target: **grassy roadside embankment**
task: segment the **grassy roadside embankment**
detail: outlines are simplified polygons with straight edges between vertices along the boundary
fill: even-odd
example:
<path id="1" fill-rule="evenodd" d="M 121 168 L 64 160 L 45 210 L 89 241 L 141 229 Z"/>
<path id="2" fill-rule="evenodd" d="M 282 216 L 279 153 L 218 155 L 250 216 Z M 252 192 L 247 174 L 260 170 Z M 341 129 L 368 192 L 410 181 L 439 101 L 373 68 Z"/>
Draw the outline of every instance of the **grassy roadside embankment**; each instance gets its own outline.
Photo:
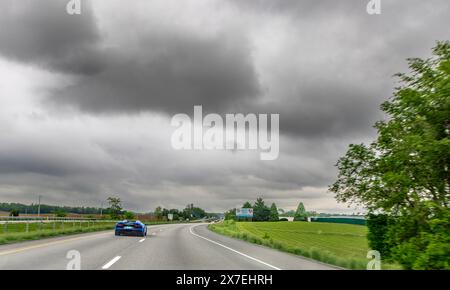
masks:
<path id="1" fill-rule="evenodd" d="M 55 223 L 49 222 L 42 223 L 36 222 L 28 224 L 28 232 L 26 229 L 26 223 L 10 223 L 5 226 L 4 224 L 0 224 L 0 245 L 14 243 L 24 241 L 35 240 L 59 236 L 69 235 L 113 229 L 115 222 L 99 222 L 93 223 L 81 222 L 83 223 L 75 222 L 64 222 L 66 223 L 58 222 Z"/>
<path id="2" fill-rule="evenodd" d="M 28 225 L 24 222 L 20 223 L 16 223 L 0 224 L 0 245 L 4 244 L 8 244 L 25 241 L 42 239 L 46 238 L 84 233 L 107 230 L 113 231 L 116 222 L 98 220 L 89 222 L 85 221 L 69 221 L 65 222 L 59 221 L 30 222 Z M 180 223 L 178 222 L 161 221 L 159 222 L 144 222 L 148 226 Z"/>
<path id="3" fill-rule="evenodd" d="M 344 268 L 349 269 L 366 269 L 369 260 L 366 256 L 369 249 L 367 239 L 367 229 L 365 226 L 344 224 L 324 223 L 290 222 L 243 222 L 225 221 L 224 223 L 212 224 L 208 227 L 214 232 L 253 243 L 266 246 Z M 399 266 L 382 263 L 382 269 L 399 269 Z"/>

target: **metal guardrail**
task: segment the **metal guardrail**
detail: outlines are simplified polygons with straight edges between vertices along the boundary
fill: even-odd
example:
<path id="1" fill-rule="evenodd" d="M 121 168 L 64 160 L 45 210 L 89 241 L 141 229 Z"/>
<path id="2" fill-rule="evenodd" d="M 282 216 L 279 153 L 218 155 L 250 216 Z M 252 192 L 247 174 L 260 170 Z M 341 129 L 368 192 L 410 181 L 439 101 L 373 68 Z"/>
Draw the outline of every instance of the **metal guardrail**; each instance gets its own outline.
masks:
<path id="1" fill-rule="evenodd" d="M 4 221 L 11 222 L 16 221 L 16 222 L 37 221 L 97 221 L 112 222 L 116 222 L 116 220 L 108 220 L 97 218 L 84 218 L 64 217 L 16 217 L 4 216 L 0 216 L 0 222 L 6 222 Z"/>

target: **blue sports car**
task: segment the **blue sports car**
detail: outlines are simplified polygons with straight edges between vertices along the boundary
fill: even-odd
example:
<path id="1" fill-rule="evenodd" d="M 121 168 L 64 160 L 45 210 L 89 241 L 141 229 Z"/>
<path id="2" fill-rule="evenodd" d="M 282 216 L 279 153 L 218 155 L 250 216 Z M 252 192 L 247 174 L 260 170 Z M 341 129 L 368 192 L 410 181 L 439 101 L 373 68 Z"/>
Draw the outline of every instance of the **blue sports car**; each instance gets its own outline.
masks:
<path id="1" fill-rule="evenodd" d="M 125 235 L 132 235 L 139 236 L 143 237 L 147 235 L 147 226 L 143 223 L 137 220 L 138 221 L 129 221 L 125 220 L 117 223 L 115 227 L 115 234 L 116 236 Z"/>

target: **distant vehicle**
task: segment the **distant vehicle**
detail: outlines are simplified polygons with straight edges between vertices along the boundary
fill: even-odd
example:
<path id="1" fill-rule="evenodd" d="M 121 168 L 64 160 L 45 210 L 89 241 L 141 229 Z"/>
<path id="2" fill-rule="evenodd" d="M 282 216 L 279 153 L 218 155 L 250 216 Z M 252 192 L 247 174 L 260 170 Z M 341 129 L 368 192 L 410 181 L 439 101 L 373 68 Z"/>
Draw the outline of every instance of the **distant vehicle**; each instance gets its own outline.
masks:
<path id="1" fill-rule="evenodd" d="M 126 235 L 139 236 L 143 237 L 147 235 L 147 226 L 139 220 L 135 221 L 129 221 L 125 220 L 117 223 L 115 227 L 115 235 L 117 236 Z"/>

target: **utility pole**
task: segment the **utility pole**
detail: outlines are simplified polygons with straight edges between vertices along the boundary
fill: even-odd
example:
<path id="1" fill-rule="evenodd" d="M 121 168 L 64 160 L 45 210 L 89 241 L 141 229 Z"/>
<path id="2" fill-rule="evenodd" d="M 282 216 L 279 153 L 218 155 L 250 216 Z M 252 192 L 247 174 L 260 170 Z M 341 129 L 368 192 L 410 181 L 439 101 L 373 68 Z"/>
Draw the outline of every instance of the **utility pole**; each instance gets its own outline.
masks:
<path id="1" fill-rule="evenodd" d="M 38 197 L 38 217 L 40 217 L 40 213 L 41 199 L 42 196 L 40 194 Z"/>
<path id="2" fill-rule="evenodd" d="M 103 202 L 101 202 L 100 213 L 101 218 L 102 218 L 103 206 Z"/>

